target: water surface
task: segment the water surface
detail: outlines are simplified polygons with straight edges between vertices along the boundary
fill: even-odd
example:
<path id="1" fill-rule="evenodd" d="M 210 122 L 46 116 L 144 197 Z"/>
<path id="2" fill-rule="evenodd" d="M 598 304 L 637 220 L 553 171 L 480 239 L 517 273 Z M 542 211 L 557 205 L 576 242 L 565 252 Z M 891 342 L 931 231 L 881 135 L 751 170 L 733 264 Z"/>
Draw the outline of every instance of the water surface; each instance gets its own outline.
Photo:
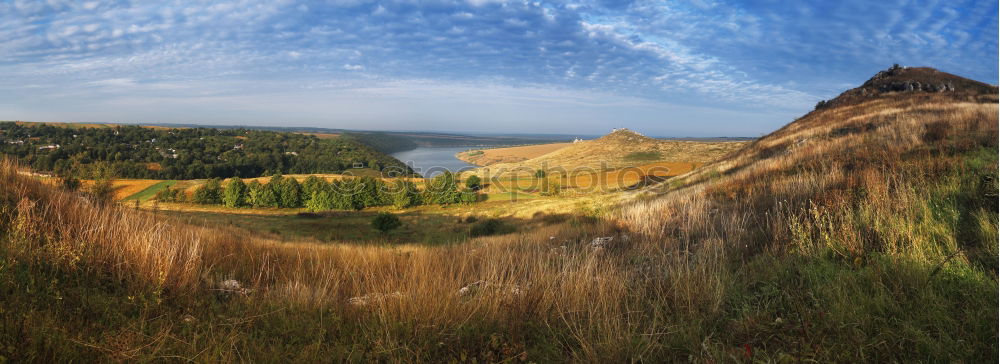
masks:
<path id="1" fill-rule="evenodd" d="M 454 154 L 475 148 L 467 147 L 420 147 L 420 148 L 391 154 L 392 156 L 410 166 L 416 172 L 428 178 L 433 177 L 446 171 L 450 171 L 454 173 L 474 168 L 476 168 L 476 166 L 457 159 Z"/>

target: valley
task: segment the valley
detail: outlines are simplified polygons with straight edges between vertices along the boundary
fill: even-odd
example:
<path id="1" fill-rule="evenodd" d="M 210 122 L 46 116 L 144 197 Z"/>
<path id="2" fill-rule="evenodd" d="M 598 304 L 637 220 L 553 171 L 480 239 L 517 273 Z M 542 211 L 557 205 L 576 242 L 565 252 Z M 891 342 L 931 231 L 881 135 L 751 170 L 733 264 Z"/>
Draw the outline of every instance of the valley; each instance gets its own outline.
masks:
<path id="1" fill-rule="evenodd" d="M 0 122 L 0 363 L 122 362 L 461 363 L 717 363 L 994 362 L 1000 353 L 1000 91 L 996 82 L 996 3 L 916 4 L 905 3 L 747 4 L 736 2 L 346 2 L 219 2 L 209 4 L 124 2 L 0 2 L 0 64 L 0 117 L 16 120 Z M 949 68 L 893 66 L 875 71 L 900 57 Z"/>

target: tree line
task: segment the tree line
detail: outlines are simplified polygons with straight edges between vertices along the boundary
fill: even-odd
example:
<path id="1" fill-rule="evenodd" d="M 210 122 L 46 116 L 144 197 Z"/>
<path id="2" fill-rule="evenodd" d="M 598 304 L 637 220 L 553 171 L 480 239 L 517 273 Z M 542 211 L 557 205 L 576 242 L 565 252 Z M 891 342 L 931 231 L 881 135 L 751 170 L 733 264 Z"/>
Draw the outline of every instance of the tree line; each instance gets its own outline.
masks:
<path id="1" fill-rule="evenodd" d="M 93 178 L 98 162 L 107 162 L 118 178 L 191 179 L 265 176 L 277 173 L 291 174 L 338 173 L 357 167 L 364 167 L 399 175 L 412 175 L 412 170 L 403 163 L 352 138 L 321 139 L 314 136 L 293 133 L 244 129 L 187 128 L 159 129 L 136 126 L 90 127 L 78 128 L 38 124 L 23 125 L 13 122 L 0 122 L 0 153 L 15 157 L 22 163 L 37 171 L 79 178 Z"/>
<path id="2" fill-rule="evenodd" d="M 191 202 L 201 204 L 215 204 L 239 208 L 245 207 L 264 208 L 270 207 L 293 208 L 305 208 L 310 211 L 355 210 L 379 206 L 392 206 L 400 209 L 418 205 L 472 203 L 478 201 L 479 177 L 467 179 L 463 188 L 453 173 L 445 173 L 424 182 L 423 190 L 418 189 L 415 183 L 402 179 L 395 179 L 388 182 L 372 177 L 347 178 L 330 181 L 314 176 L 309 176 L 301 183 L 294 178 L 274 174 L 266 184 L 254 180 L 247 183 L 238 177 L 232 178 L 225 182 L 217 178 L 210 179 L 195 190 L 192 196 L 186 196 L 182 190 L 167 188 L 157 193 L 156 200 L 163 202 Z"/>

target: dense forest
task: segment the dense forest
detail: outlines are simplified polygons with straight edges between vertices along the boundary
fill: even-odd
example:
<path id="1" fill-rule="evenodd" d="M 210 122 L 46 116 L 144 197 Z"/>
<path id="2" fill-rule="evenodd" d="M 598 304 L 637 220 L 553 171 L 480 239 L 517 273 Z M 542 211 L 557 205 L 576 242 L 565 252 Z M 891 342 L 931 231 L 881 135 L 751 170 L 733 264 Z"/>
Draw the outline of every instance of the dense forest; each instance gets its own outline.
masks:
<path id="1" fill-rule="evenodd" d="M 408 175 L 413 172 L 405 164 L 368 146 L 353 138 L 320 139 L 314 136 L 282 132 L 241 129 L 189 128 L 169 129 L 122 125 L 104 128 L 75 128 L 37 124 L 22 125 L 14 122 L 1 122 L 0 127 L 0 153 L 12 156 L 37 171 L 89 178 L 96 163 L 109 164 L 117 177 L 128 178 L 179 179 L 245 177 L 255 177 L 280 173 L 335 173 L 358 167 L 370 168 L 399 175 Z"/>
<path id="2" fill-rule="evenodd" d="M 376 132 L 370 133 L 343 133 L 345 137 L 351 138 L 361 143 L 369 146 L 381 152 L 389 154 L 404 151 L 411 150 L 417 148 L 418 144 L 409 138 L 395 134 Z"/>

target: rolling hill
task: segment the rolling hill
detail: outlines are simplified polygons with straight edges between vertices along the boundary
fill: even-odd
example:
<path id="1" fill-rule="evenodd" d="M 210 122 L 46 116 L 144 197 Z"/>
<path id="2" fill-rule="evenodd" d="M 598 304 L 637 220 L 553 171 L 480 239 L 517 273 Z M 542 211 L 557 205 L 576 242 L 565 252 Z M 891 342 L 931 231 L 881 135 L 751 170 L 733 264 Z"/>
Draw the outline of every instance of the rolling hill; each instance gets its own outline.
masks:
<path id="1" fill-rule="evenodd" d="M 597 139 L 577 142 L 543 155 L 523 161 L 510 163 L 496 163 L 468 172 L 474 174 L 494 176 L 509 173 L 533 174 L 536 170 L 544 170 L 552 174 L 578 174 L 584 172 L 597 172 L 618 169 L 626 167 L 636 167 L 657 162 L 680 162 L 701 164 L 712 161 L 742 147 L 747 142 L 737 141 L 712 142 L 664 140 L 648 137 L 627 129 L 617 129 L 610 133 Z"/>
<path id="2" fill-rule="evenodd" d="M 320 244 L 269 240 L 231 227 L 203 228 L 161 221 L 155 214 L 98 204 L 23 176 L 11 160 L 0 164 L 0 298 L 0 354 L 12 361 L 153 361 L 167 358 L 192 361 L 327 361 L 335 358 L 347 361 L 607 362 L 656 361 L 740 362 L 993 361 L 998 355 L 997 221 L 998 103 L 997 88 L 937 71 L 893 67 L 891 77 L 878 76 L 749 145 L 704 146 L 691 156 L 707 163 L 690 173 L 639 191 L 618 193 L 620 204 L 603 209 L 588 204 L 569 216 L 538 216 L 551 223 L 528 232 L 471 239 L 462 243 L 431 247 L 380 245 Z M 661 152 L 660 158 L 674 158 L 672 146 L 621 130 L 570 153 L 554 152 L 524 163 L 592 165 L 609 152 L 612 167 L 627 164 L 631 153 Z M 898 82 L 951 86 L 930 88 L 891 85 Z"/>

